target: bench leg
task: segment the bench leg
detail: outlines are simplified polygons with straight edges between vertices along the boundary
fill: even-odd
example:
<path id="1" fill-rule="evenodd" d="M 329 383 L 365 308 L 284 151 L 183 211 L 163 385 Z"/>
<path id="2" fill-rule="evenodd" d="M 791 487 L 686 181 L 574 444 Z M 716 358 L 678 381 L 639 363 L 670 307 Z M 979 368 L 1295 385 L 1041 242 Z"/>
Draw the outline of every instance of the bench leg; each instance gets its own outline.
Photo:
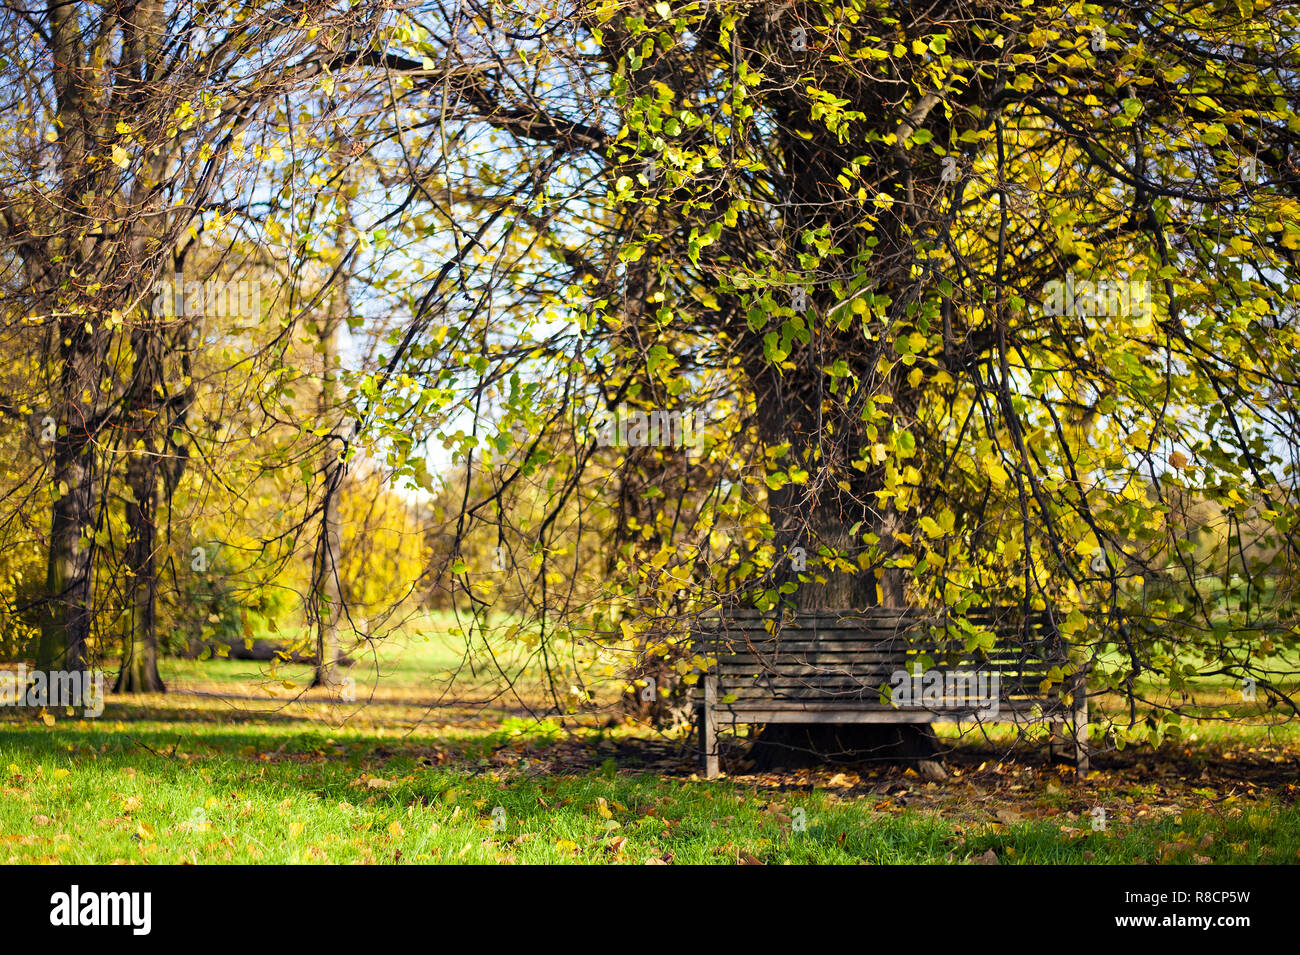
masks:
<path id="1" fill-rule="evenodd" d="M 1059 760 L 1064 760 L 1070 740 L 1067 722 L 1063 719 L 1052 719 L 1049 724 L 1049 736 L 1048 740 L 1049 758 L 1049 763 L 1054 764 Z"/>
<path id="2" fill-rule="evenodd" d="M 1076 773 L 1081 779 L 1089 772 L 1088 736 L 1089 720 L 1086 680 L 1080 676 L 1074 691 L 1074 728 Z"/>
<path id="3" fill-rule="evenodd" d="M 716 676 L 707 674 L 704 678 L 705 693 L 700 726 L 701 746 L 706 779 L 716 778 L 719 773 L 719 765 L 715 719 L 716 691 Z"/>

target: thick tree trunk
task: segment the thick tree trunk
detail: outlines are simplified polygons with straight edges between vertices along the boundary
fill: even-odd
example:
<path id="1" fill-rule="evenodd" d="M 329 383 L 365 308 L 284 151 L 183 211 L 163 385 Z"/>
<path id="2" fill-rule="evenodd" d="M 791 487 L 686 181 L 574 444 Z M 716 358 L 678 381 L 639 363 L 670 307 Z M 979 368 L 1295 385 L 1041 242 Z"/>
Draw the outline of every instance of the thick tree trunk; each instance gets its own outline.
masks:
<path id="1" fill-rule="evenodd" d="M 95 448 L 90 430 L 95 408 L 81 396 L 94 393 L 98 384 L 93 361 L 87 352 L 81 329 L 70 330 L 64 350 L 61 389 L 66 399 L 57 419 L 61 432 L 56 436 L 51 481 L 57 495 L 53 505 L 47 562 L 46 604 L 37 651 L 37 666 L 42 669 L 83 670 L 92 621 L 92 578 L 94 554 Z"/>
<path id="2" fill-rule="evenodd" d="M 166 329 L 145 320 L 131 333 L 135 365 L 128 393 L 128 430 L 124 441 L 127 453 L 126 482 L 131 497 L 126 506 L 127 542 L 125 557 L 130 615 L 123 639 L 121 667 L 115 689 L 121 693 L 166 692 L 158 671 L 157 603 L 158 485 L 161 459 L 158 452 L 176 420 L 169 420 L 170 410 L 165 406 Z M 144 0 L 135 12 L 131 55 L 142 71 L 153 71 L 162 46 L 165 5 L 157 0 Z M 160 149 L 148 162 L 146 182 L 164 179 L 168 156 Z M 147 257 L 150 235 L 149 226 L 141 227 L 131 238 L 132 251 L 140 260 Z M 173 471 L 173 486 L 184 464 L 178 455 Z M 140 202 L 145 208 L 159 209 L 156 198 Z"/>
<path id="3" fill-rule="evenodd" d="M 612 574 L 625 545 L 630 545 L 647 558 L 657 553 L 663 542 L 656 516 L 659 500 L 646 495 L 650 488 L 668 489 L 681 482 L 688 469 L 685 448 L 623 447 L 619 480 L 618 519 L 606 569 Z M 688 717 L 690 707 L 686 689 L 675 669 L 676 658 L 650 650 L 663 646 L 664 634 L 655 628 L 639 633 L 632 650 L 632 661 L 622 676 L 634 690 L 620 697 L 620 709 L 625 716 L 642 723 L 663 728 L 678 724 Z M 648 303 L 659 286 L 658 278 L 645 262 L 629 265 L 620 297 L 626 347 L 636 348 L 653 332 L 648 331 Z M 645 406 L 667 411 L 671 398 L 661 384 L 650 375 L 642 375 L 634 392 Z M 630 616 L 643 612 L 652 616 L 662 611 L 653 597 Z"/>
<path id="4" fill-rule="evenodd" d="M 804 296 L 812 314 L 809 343 L 795 348 L 784 371 L 777 373 L 755 348 L 748 370 L 758 401 L 760 435 L 767 446 L 790 444 L 786 461 L 796 463 L 810 475 L 804 484 L 784 486 L 768 496 L 778 554 L 802 547 L 808 568 L 792 599 L 798 611 L 906 607 L 906 572 L 881 565 L 894 550 L 904 519 L 890 498 L 877 496 L 887 482 L 884 465 L 853 466 L 894 427 L 907 427 L 914 405 L 898 368 L 881 372 L 876 342 L 883 342 L 893 317 L 868 329 L 840 329 L 827 319 L 837 302 L 827 277 L 812 273 L 806 279 Z M 777 125 L 786 132 L 781 146 L 787 155 L 785 228 L 791 248 L 800 248 L 804 230 L 827 228 L 833 244 L 845 249 L 844 262 L 855 262 L 854 251 L 863 256 L 875 291 L 889 298 L 896 312 L 905 308 L 907 290 L 915 281 L 908 227 L 882 213 L 873 234 L 875 249 L 863 248 L 858 207 L 837 183 L 837 175 L 860 144 L 845 144 L 809 117 L 809 102 L 793 90 Z M 830 726 L 768 725 L 762 731 L 751 754 L 757 766 L 771 768 L 820 760 L 853 761 L 864 759 L 928 760 L 934 753 L 934 735 L 929 726 L 862 724 Z M 853 86 L 841 92 L 869 116 L 880 115 L 885 133 L 894 121 L 875 87 Z M 859 391 L 854 401 L 825 374 L 834 357 L 846 360 Z M 816 556 L 823 547 L 858 566 L 856 570 L 827 568 Z M 871 397 L 885 413 L 884 421 L 863 420 L 862 401 Z M 858 562 L 868 551 L 865 533 L 875 534 L 878 558 L 867 567 Z M 891 161 L 883 155 L 878 164 L 890 189 Z M 798 574 L 788 558 L 780 571 L 787 581 Z"/>
<path id="5" fill-rule="evenodd" d="M 165 692 L 165 688 L 157 669 L 156 595 L 157 589 L 156 563 L 157 459 L 147 448 L 132 450 L 127 468 L 127 485 L 133 498 L 126 507 L 128 541 L 125 555 L 130 611 L 127 631 L 123 634 L 123 654 L 115 691 L 121 693 Z"/>
<path id="6" fill-rule="evenodd" d="M 84 668 L 86 648 L 90 633 L 91 615 L 91 572 L 94 547 L 83 539 L 83 530 L 90 525 L 92 506 L 91 468 L 88 461 L 76 458 L 58 463 L 53 472 L 54 487 L 69 489 L 53 506 L 47 563 L 46 606 L 37 653 L 38 668 L 78 670 Z"/>
<path id="7" fill-rule="evenodd" d="M 880 538 L 880 551 L 887 555 L 900 525 L 895 507 L 869 507 L 873 491 L 883 486 L 884 473 L 874 470 L 857 473 L 847 493 L 826 473 L 813 473 L 806 485 L 788 485 L 769 494 L 769 513 L 774 526 L 777 552 L 788 555 L 797 546 L 807 554 L 807 570 L 793 598 L 798 611 L 860 609 L 875 606 L 905 608 L 905 577 L 899 569 L 882 567 L 854 572 L 825 570 L 815 557 L 823 546 L 855 563 L 866 548 L 860 536 L 870 529 Z M 935 733 L 926 725 L 841 724 L 831 725 L 766 724 L 749 752 L 752 768 L 759 771 L 825 764 L 886 760 L 912 762 L 933 760 L 936 750 Z M 791 454 L 812 449 L 817 421 L 792 388 L 817 394 L 815 383 L 790 378 L 763 380 L 767 402 L 761 418 L 766 443 L 794 442 Z M 788 580 L 799 576 L 792 560 L 785 559 L 780 575 Z M 855 524 L 860 525 L 856 535 L 849 533 Z"/>

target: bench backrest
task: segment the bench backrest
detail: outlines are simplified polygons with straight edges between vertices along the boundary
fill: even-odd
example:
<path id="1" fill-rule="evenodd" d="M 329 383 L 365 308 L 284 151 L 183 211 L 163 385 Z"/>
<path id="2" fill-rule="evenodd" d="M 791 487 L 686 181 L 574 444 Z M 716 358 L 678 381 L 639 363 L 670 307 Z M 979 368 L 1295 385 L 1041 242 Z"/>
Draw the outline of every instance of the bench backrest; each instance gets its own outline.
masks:
<path id="1" fill-rule="evenodd" d="M 719 701 L 829 700 L 890 708 L 890 692 L 881 689 L 897 683 L 900 670 L 911 676 L 936 674 L 948 696 L 943 705 L 954 704 L 950 694 L 969 688 L 971 700 L 995 686 L 1000 702 L 1034 701 L 1056 694 L 1066 667 L 1066 648 L 1046 612 L 1024 615 L 1012 610 L 992 609 L 964 614 L 967 623 L 994 637 L 992 646 L 982 649 L 956 621 L 923 611 L 876 608 L 867 610 L 801 612 L 793 615 L 737 610 L 702 619 L 696 630 L 696 652 L 716 662 L 709 671 L 716 678 Z M 922 685 L 911 680 L 909 690 Z"/>

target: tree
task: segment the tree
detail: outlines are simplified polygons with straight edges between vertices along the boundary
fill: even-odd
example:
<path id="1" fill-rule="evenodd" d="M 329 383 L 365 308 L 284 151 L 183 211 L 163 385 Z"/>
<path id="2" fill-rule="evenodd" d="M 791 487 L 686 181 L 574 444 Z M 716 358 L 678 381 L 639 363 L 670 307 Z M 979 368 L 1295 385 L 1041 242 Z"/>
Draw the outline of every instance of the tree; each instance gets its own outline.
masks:
<path id="1" fill-rule="evenodd" d="M 749 4 L 591 4 L 577 16 L 590 46 L 578 53 L 552 28 L 513 26 L 508 35 L 542 39 L 461 93 L 482 125 L 547 142 L 565 158 L 569 195 L 552 198 L 545 239 L 568 282 L 593 288 L 591 308 L 578 307 L 568 401 L 609 403 L 605 387 L 646 378 L 679 409 L 728 407 L 723 439 L 690 475 L 691 495 L 663 494 L 650 525 L 670 529 L 610 587 L 660 600 L 629 632 L 704 608 L 719 594 L 743 594 L 758 607 L 942 606 L 976 648 L 993 636 L 964 618 L 982 604 L 1049 610 L 1097 687 L 1135 694 L 1138 677 L 1153 671 L 1166 691 L 1140 731 L 1158 735 L 1178 717 L 1167 709 L 1197 674 L 1263 675 L 1253 645 L 1293 646 L 1294 591 L 1228 627 L 1188 575 L 1180 597 L 1149 600 L 1144 575 L 1180 571 L 1187 551 L 1166 520 L 1168 490 L 1192 486 L 1238 519 L 1248 511 L 1269 515 L 1277 548 L 1265 574 L 1294 578 L 1295 465 L 1283 453 L 1297 435 L 1294 391 L 1296 203 L 1296 21 L 1290 10 L 1170 3 L 1154 11 L 1116 4 L 933 6 L 816 2 L 775 9 Z M 709 524 L 727 504 L 757 546 L 710 570 L 687 504 L 703 499 Z M 510 93 L 565 75 L 564 95 L 547 102 Z M 680 585 L 671 597 L 650 584 L 668 575 Z M 575 471 L 597 467 L 601 456 L 579 453 Z"/>
<path id="2" fill-rule="evenodd" d="M 339 655 L 339 622 L 346 613 L 340 576 L 342 539 L 340 512 L 341 485 L 345 471 L 330 458 L 339 450 L 332 440 L 325 448 L 325 461 L 320 471 L 325 477 L 320 516 L 320 531 L 314 555 L 309 616 L 315 619 L 317 630 L 317 661 L 313 685 L 332 688 L 338 685 L 337 662 Z M 341 252 L 333 274 L 328 306 L 317 328 L 322 369 L 318 407 L 318 426 L 330 429 L 345 447 L 353 435 L 337 433 L 347 427 L 346 418 L 340 419 L 338 386 L 339 336 L 351 311 L 349 295 L 352 250 Z M 341 238 L 352 230 L 348 179 L 340 173 L 338 202 L 340 206 L 337 228 Z"/>
<path id="3" fill-rule="evenodd" d="M 1293 372 L 1277 347 L 1294 339 L 1295 236 L 1285 222 L 1296 202 L 1295 150 L 1295 21 L 1290 12 L 1171 6 L 1154 13 L 1109 5 L 1030 10 L 996 4 L 915 11 L 882 4 L 797 4 L 777 17 L 738 5 L 715 6 L 699 17 L 623 11 L 610 32 L 637 37 L 625 61 L 628 147 L 663 156 L 665 186 L 647 192 L 625 186 L 629 204 L 666 204 L 681 222 L 626 234 L 625 257 L 658 256 L 677 326 L 726 336 L 744 367 L 758 443 L 781 460 L 763 473 L 774 560 L 757 600 L 771 606 L 785 589 L 801 609 L 934 602 L 959 612 L 985 601 L 1052 607 L 1064 631 L 1092 649 L 1123 648 L 1128 664 L 1096 671 L 1099 683 L 1121 686 L 1149 667 L 1177 684 L 1175 656 L 1188 650 L 1212 663 L 1224 647 L 1197 643 L 1211 616 L 1175 601 L 1153 609 L 1133 579 L 1179 554 L 1140 476 L 1158 487 L 1181 485 L 1191 472 L 1205 486 L 1238 486 L 1274 515 L 1287 562 L 1294 561 L 1294 471 L 1277 490 L 1287 462 L 1273 451 L 1295 434 Z M 631 79 L 643 61 L 670 77 L 658 99 L 632 98 Z M 798 545 L 819 558 L 808 575 L 789 574 L 780 558 Z M 1148 629 L 1164 615 L 1183 621 L 1173 653 Z M 711 310 L 689 301 L 695 283 L 724 292 Z"/>

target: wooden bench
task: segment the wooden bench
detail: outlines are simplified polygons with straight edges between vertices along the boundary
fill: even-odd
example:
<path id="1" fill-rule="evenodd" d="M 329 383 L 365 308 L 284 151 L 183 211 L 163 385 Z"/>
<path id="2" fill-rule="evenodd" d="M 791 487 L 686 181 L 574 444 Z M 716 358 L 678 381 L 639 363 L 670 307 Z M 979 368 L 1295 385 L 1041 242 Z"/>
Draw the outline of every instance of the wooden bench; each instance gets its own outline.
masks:
<path id="1" fill-rule="evenodd" d="M 708 662 L 696 687 L 702 755 L 707 778 L 718 775 L 717 728 L 722 724 L 917 723 L 1050 722 L 1049 746 L 1054 754 L 1072 755 L 1079 774 L 1087 773 L 1087 703 L 1085 675 L 1070 666 L 1067 647 L 1045 611 L 1024 616 L 1011 608 L 966 613 L 965 620 L 994 641 L 989 649 L 967 649 L 976 642 L 955 621 L 917 609 L 877 609 L 764 614 L 753 610 L 737 610 L 702 618 L 694 632 L 695 652 Z"/>

